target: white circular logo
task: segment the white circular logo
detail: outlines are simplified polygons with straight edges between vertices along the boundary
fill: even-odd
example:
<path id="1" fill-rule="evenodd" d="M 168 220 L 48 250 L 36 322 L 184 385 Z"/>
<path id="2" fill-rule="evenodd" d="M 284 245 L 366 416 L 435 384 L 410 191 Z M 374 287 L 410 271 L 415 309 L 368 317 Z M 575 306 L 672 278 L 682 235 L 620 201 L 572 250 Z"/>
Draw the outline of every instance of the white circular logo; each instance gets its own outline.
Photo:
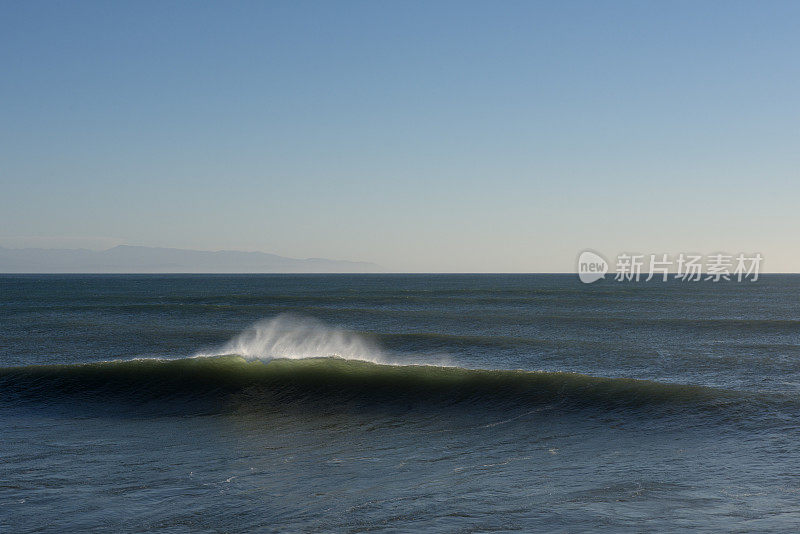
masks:
<path id="1" fill-rule="evenodd" d="M 580 253 L 577 265 L 577 270 L 580 281 L 584 283 L 591 283 L 603 278 L 608 271 L 608 262 L 600 255 L 592 251 L 587 250 Z"/>

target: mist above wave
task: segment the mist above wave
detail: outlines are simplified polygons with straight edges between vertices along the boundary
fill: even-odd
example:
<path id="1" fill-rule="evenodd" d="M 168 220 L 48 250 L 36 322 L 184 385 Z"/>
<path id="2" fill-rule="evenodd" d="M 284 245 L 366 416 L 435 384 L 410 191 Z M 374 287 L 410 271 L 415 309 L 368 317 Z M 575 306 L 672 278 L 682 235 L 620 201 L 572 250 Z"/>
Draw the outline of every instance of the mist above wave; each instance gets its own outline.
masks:
<path id="1" fill-rule="evenodd" d="M 201 352 L 196 356 L 238 355 L 248 359 L 270 360 L 275 359 L 297 359 L 327 357 L 336 357 L 349 360 L 357 360 L 375 363 L 393 363 L 382 348 L 376 343 L 354 332 L 329 326 L 316 319 L 286 314 L 282 314 L 270 319 L 257 322 L 249 327 L 218 349 L 210 352 Z"/>

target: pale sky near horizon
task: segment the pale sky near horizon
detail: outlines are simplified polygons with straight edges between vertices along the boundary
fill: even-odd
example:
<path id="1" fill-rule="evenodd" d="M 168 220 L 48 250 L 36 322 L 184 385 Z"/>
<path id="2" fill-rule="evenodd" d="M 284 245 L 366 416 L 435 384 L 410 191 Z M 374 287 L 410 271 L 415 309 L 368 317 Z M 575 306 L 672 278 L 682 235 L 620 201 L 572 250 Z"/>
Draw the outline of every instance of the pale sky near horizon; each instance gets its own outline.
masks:
<path id="1" fill-rule="evenodd" d="M 792 2 L 114 2 L 5 2 L 0 3 L 0 246 L 25 246 L 106 248 L 121 243 L 207 250 L 257 250 L 288 256 L 371 261 L 395 271 L 570 272 L 580 251 L 589 247 L 610 257 L 621 251 L 648 253 L 761 252 L 764 271 L 800 272 L 800 212 L 800 2 Z"/>

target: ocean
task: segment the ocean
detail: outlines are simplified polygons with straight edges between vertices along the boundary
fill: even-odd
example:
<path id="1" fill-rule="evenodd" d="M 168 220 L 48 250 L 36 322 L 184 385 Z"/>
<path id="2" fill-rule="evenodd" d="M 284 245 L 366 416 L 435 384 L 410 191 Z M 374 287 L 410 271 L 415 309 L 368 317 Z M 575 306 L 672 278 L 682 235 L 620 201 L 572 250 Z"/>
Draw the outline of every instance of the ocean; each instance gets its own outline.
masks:
<path id="1" fill-rule="evenodd" d="M 755 282 L 579 282 L 576 275 L 0 275 L 0 532 L 483 532 L 487 531 L 608 532 L 798 532 L 800 518 L 800 275 L 763 275 Z"/>

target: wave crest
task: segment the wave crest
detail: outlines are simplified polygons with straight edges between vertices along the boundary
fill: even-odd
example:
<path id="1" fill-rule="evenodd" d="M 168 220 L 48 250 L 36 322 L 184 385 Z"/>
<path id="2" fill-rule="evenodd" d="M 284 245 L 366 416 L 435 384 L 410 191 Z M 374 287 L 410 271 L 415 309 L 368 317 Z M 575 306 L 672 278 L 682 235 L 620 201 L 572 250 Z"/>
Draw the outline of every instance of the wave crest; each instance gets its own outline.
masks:
<path id="1" fill-rule="evenodd" d="M 389 359 L 381 348 L 375 343 L 356 333 L 328 326 L 315 319 L 286 314 L 282 314 L 274 318 L 257 322 L 229 341 L 218 350 L 210 352 L 202 352 L 195 355 L 202 357 L 229 355 L 238 355 L 249 360 L 300 359 L 324 357 L 336 357 L 348 360 L 357 360 L 375 363 L 390 363 Z"/>

